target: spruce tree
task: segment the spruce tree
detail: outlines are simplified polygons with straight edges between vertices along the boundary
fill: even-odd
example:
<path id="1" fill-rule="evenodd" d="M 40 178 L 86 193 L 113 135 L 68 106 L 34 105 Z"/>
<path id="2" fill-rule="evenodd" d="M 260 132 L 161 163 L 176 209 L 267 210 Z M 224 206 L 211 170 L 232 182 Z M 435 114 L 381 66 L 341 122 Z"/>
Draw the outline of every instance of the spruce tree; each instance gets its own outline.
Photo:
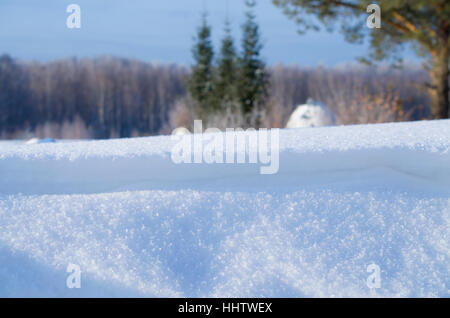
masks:
<path id="1" fill-rule="evenodd" d="M 254 8 L 257 2 L 251 0 L 247 0 L 246 5 L 248 9 L 246 16 L 247 19 L 243 27 L 242 51 L 239 66 L 240 70 L 239 75 L 239 98 L 243 114 L 246 118 L 247 125 L 253 124 L 258 128 L 260 121 L 259 116 L 261 111 L 265 104 L 268 92 L 268 74 L 265 65 L 260 56 L 262 45 L 260 41 L 259 27 L 255 20 Z M 257 111 L 257 117 L 252 124 L 252 114 Z"/>
<path id="2" fill-rule="evenodd" d="M 212 64 L 214 53 L 211 37 L 211 29 L 207 22 L 207 16 L 205 12 L 202 17 L 202 23 L 197 33 L 196 42 L 192 50 L 195 63 L 192 68 L 192 73 L 188 83 L 188 88 L 189 92 L 196 104 L 199 114 L 202 115 L 212 111 L 213 107 L 213 68 Z"/>
<path id="3" fill-rule="evenodd" d="M 226 105 L 235 101 L 237 93 L 236 89 L 237 71 L 237 56 L 234 43 L 231 33 L 231 31 L 228 19 L 225 23 L 225 35 L 222 41 L 220 55 L 217 65 L 217 76 L 215 88 L 215 95 L 218 100 L 218 104 L 223 111 L 223 105 Z"/>

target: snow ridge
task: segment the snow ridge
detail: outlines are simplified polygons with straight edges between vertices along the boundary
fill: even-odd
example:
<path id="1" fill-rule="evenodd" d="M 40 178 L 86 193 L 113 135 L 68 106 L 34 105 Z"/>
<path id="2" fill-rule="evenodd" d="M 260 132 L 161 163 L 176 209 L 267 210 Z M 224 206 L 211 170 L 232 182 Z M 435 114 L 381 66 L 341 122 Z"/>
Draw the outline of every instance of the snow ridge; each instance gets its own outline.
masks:
<path id="1" fill-rule="evenodd" d="M 262 297 L 355 297 L 364 296 L 449 297 L 450 290 L 450 120 L 341 127 L 286 129 L 280 132 L 280 171 L 274 175 L 259 175 L 257 165 L 193 164 L 173 164 L 170 159 L 171 139 L 166 136 L 103 141 L 81 141 L 26 145 L 16 142 L 0 142 L 0 297 L 54 296 L 63 297 L 143 296 L 148 297 Z M 69 263 L 78 264 L 83 272 L 81 289 L 66 288 L 66 268 Z M 381 270 L 381 288 L 371 291 L 366 284 L 368 264 L 377 264 Z"/>

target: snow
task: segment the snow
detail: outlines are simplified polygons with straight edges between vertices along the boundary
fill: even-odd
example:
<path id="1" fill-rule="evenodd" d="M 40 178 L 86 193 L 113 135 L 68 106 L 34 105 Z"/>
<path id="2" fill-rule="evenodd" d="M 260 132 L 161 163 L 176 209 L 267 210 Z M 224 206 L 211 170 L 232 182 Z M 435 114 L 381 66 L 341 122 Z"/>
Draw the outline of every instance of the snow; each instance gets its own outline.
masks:
<path id="1" fill-rule="evenodd" d="M 327 126 L 332 126 L 336 125 L 336 118 L 332 111 L 324 104 L 313 100 L 309 98 L 306 104 L 298 106 L 291 115 L 287 123 L 286 128 L 318 127 Z"/>
<path id="2" fill-rule="evenodd" d="M 169 156 L 174 142 L 169 136 L 100 141 L 81 141 L 34 144 L 0 141 L 0 296 L 83 297 L 123 296 L 178 297 L 355 297 L 364 296 L 449 297 L 450 291 L 450 120 L 407 123 L 292 129 L 280 130 L 280 169 L 276 175 L 261 175 L 256 164 L 173 164 Z M 81 269 L 81 289 L 66 288 L 67 264 L 78 264 Z M 380 267 L 381 288 L 372 291 L 366 286 L 367 268 L 371 263 Z"/>
<path id="3" fill-rule="evenodd" d="M 25 143 L 27 144 L 33 144 L 48 143 L 52 143 L 57 142 L 54 139 L 50 138 L 40 139 L 36 138 L 32 138 Z"/>

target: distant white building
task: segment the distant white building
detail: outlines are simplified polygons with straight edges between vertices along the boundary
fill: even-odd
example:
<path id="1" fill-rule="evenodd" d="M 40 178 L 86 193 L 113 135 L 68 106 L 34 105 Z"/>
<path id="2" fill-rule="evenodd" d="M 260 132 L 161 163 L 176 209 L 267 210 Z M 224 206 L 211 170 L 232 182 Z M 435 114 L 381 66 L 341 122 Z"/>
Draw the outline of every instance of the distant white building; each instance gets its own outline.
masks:
<path id="1" fill-rule="evenodd" d="M 336 125 L 336 118 L 333 112 L 327 107 L 322 103 L 315 101 L 309 98 L 306 103 L 297 107 L 290 117 L 286 126 L 286 128 L 316 127 L 325 126 L 331 126 Z"/>

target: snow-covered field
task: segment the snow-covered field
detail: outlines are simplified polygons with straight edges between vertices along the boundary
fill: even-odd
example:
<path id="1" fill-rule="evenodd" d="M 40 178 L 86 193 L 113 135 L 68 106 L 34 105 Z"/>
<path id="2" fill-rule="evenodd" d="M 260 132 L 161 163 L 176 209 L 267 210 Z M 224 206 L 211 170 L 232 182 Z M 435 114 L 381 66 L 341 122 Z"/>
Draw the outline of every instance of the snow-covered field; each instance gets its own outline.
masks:
<path id="1" fill-rule="evenodd" d="M 39 144 L 26 144 L 19 142 L 0 142 L 0 296 L 47 296 L 76 297 L 80 296 L 223 297 L 280 297 L 403 296 L 416 297 L 429 296 L 450 297 L 450 120 L 424 122 L 321 128 L 284 129 L 280 133 L 280 166 L 277 175 L 261 175 L 257 164 L 173 164 L 170 154 L 174 141 L 168 136 L 102 141 L 80 141 Z M 69 289 L 66 284 L 68 264 L 77 264 L 81 270 L 81 289 Z M 372 274 L 366 270 L 371 263 L 380 267 L 380 288 L 370 290 L 365 281 Z"/>

